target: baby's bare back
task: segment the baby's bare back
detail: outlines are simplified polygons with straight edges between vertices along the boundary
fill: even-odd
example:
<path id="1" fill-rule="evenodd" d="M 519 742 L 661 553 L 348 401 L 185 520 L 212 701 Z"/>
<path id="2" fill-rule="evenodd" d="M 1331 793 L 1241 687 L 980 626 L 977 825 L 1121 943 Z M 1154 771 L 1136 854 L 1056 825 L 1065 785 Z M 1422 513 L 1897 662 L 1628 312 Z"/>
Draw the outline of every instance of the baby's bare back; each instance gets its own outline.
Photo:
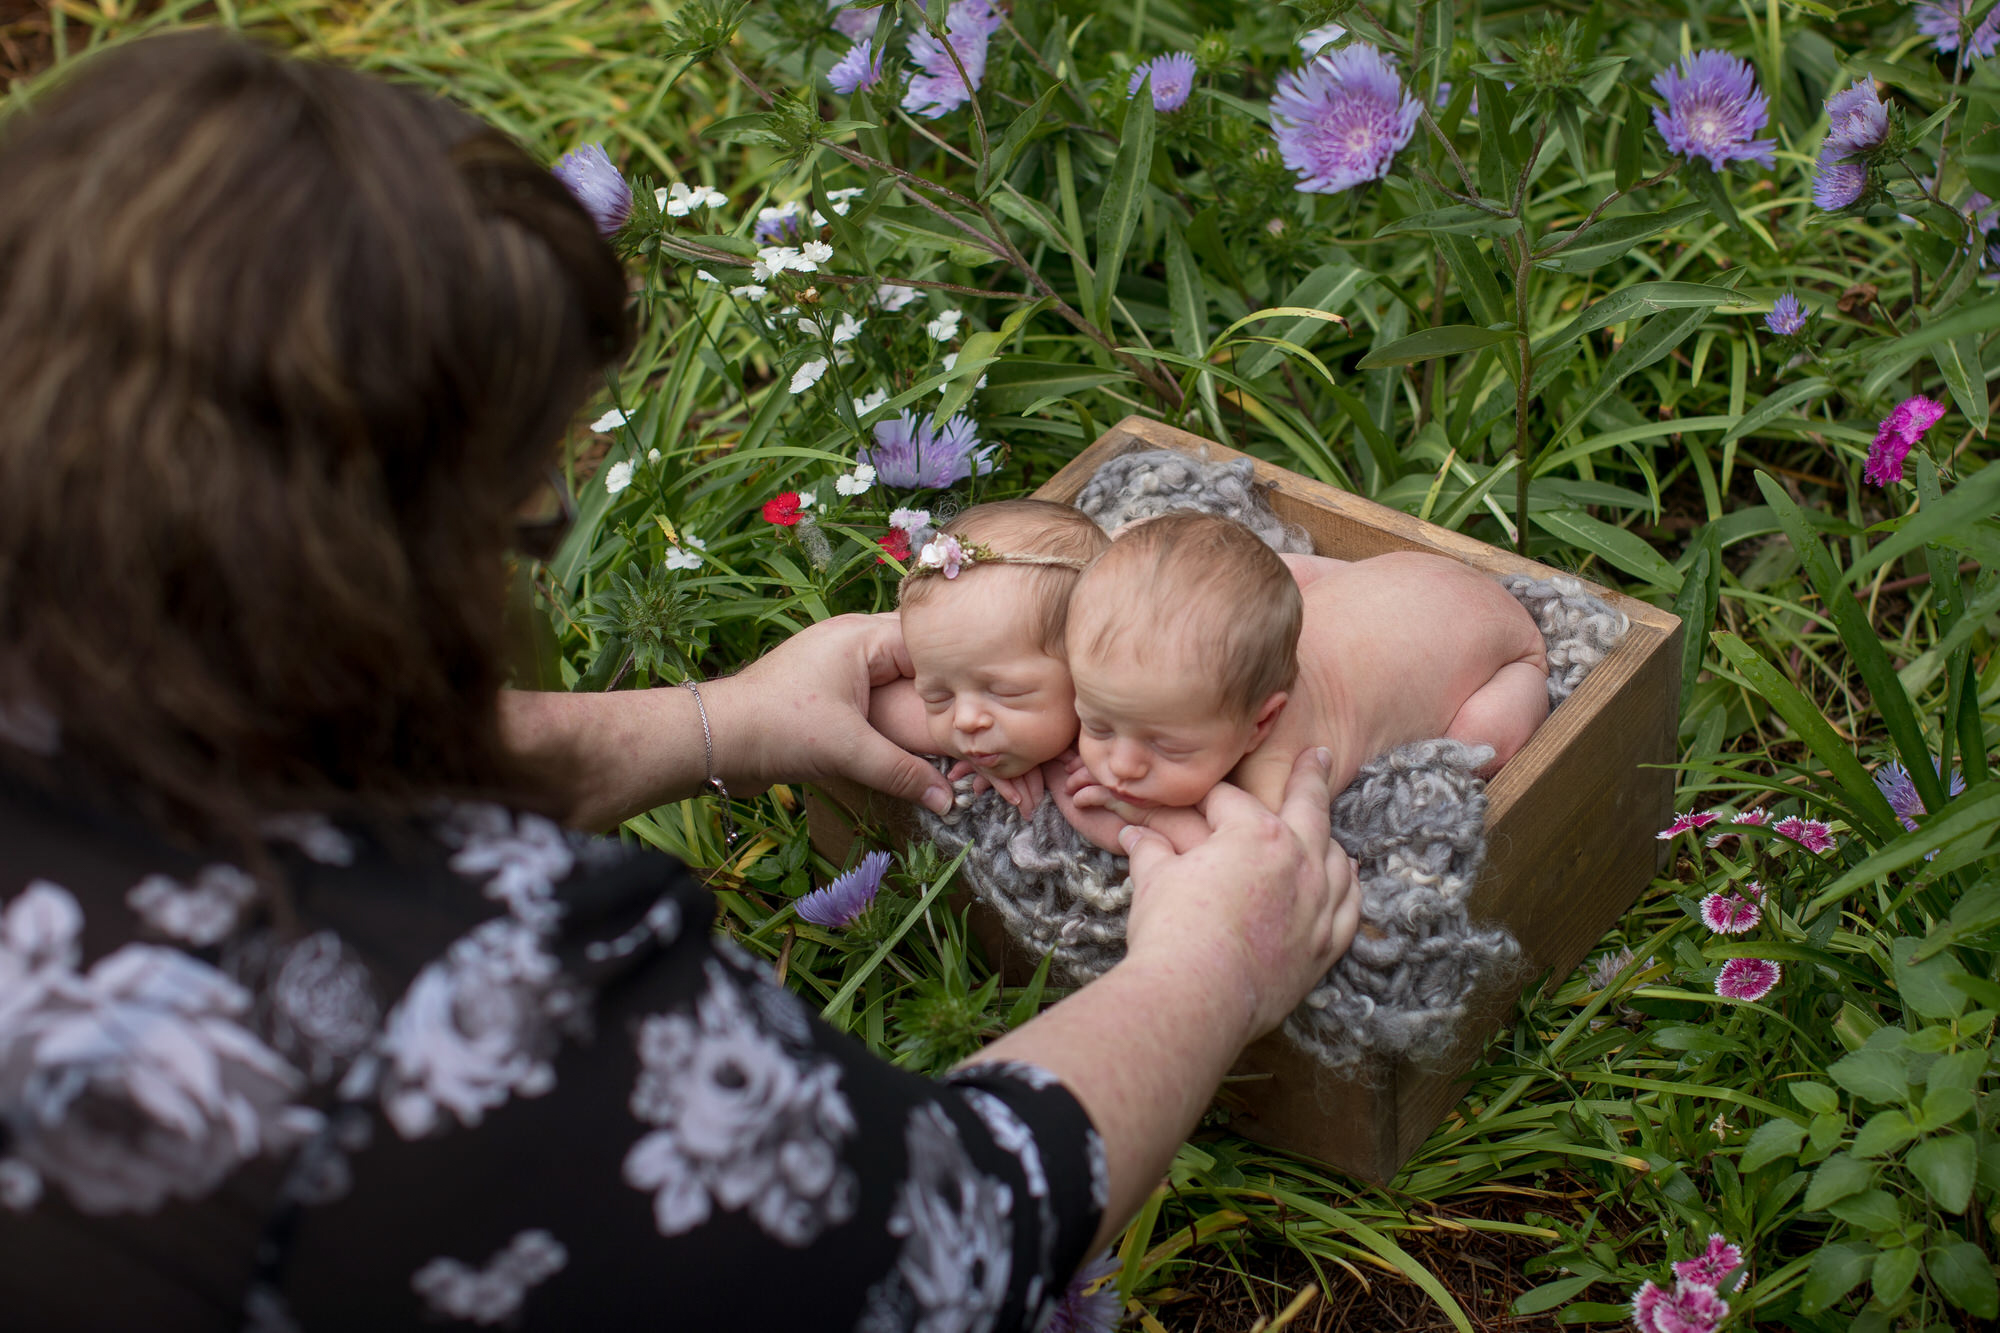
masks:
<path id="1" fill-rule="evenodd" d="M 1514 663 L 1546 673 L 1544 640 L 1531 616 L 1494 578 L 1446 557 L 1405 551 L 1349 562 L 1311 556 L 1285 556 L 1305 599 L 1298 677 L 1289 702 L 1264 742 L 1242 760 L 1234 777 L 1274 809 L 1296 756 L 1311 746 L 1325 745 L 1334 753 L 1334 790 L 1343 789 L 1366 760 L 1409 742 L 1446 736 L 1468 701 Z M 1531 705 L 1530 689 L 1512 691 L 1524 708 Z"/>

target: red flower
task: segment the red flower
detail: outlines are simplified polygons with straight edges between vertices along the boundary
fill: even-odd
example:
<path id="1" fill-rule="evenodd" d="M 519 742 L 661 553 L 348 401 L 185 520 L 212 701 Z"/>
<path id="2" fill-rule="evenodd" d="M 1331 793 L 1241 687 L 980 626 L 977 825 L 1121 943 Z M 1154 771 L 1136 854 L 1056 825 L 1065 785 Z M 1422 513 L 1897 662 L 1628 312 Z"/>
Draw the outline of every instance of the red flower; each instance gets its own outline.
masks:
<path id="1" fill-rule="evenodd" d="M 911 554 L 908 533 L 899 528 L 892 528 L 888 533 L 875 539 L 884 554 L 878 556 L 878 563 L 888 563 L 888 557 L 905 564 L 911 560 Z"/>
<path id="2" fill-rule="evenodd" d="M 800 521 L 802 506 L 797 492 L 787 491 L 764 503 L 761 510 L 763 518 L 769 523 L 784 527 L 794 526 Z"/>

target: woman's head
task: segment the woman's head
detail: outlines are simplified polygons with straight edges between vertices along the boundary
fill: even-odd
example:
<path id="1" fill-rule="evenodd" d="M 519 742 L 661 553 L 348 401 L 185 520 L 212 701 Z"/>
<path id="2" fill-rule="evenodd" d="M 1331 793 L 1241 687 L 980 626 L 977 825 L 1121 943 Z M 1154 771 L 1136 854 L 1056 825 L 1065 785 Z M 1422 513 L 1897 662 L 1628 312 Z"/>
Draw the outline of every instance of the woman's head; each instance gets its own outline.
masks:
<path id="1" fill-rule="evenodd" d="M 559 183 L 499 134 L 446 104 L 337 68 L 284 59 L 220 34 L 188 34 L 140 42 L 94 58 L 0 133 L 0 545 L 0 700 L 30 701 L 56 716 L 67 754 L 214 823 L 286 804 L 351 800 L 392 807 L 443 789 L 491 787 L 507 778 L 492 708 L 501 673 L 500 561 L 513 513 L 533 487 L 593 371 L 622 350 L 628 335 L 619 265 Z"/>

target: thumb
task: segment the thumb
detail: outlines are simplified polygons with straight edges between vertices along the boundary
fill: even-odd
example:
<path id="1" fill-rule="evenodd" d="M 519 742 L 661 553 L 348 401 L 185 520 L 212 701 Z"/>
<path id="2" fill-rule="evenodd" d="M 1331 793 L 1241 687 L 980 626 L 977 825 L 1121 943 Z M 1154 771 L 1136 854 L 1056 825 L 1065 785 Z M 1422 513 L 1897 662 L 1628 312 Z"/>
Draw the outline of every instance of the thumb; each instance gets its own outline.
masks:
<path id="1" fill-rule="evenodd" d="M 953 790 L 930 764 L 904 750 L 865 725 L 857 734 L 858 749 L 848 770 L 849 775 L 871 787 L 903 800 L 921 804 L 935 814 L 943 815 L 952 807 Z"/>
<path id="2" fill-rule="evenodd" d="M 1135 883 L 1150 875 L 1175 855 L 1172 846 L 1165 837 L 1141 825 L 1128 824 L 1118 832 L 1118 840 L 1129 861 L 1129 871 Z"/>

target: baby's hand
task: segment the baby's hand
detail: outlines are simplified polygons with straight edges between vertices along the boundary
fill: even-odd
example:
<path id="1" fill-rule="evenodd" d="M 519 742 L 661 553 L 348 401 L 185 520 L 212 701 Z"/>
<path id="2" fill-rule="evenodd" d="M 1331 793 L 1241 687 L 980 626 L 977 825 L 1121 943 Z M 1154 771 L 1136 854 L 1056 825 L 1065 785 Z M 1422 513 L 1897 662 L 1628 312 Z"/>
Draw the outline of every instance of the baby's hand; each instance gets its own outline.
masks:
<path id="1" fill-rule="evenodd" d="M 976 795 L 982 793 L 992 787 L 993 783 L 969 761 L 961 759 L 954 764 L 947 774 L 947 779 L 954 783 L 969 775 L 973 777 L 972 793 Z"/>
<path id="2" fill-rule="evenodd" d="M 992 786 L 1019 811 L 1024 819 L 1030 817 L 1041 801 L 1045 790 L 1045 785 L 1041 767 L 1036 767 L 1017 777 L 1009 779 L 991 779 Z"/>

